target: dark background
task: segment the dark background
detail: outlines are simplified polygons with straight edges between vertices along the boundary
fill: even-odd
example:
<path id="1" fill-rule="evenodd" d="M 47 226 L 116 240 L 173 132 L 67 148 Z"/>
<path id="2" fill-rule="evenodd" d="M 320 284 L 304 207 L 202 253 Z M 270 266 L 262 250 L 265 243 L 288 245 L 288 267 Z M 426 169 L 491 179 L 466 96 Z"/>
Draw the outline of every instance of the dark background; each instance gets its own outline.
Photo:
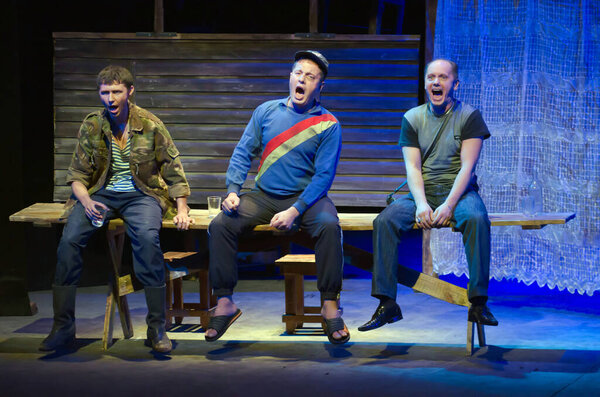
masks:
<path id="1" fill-rule="evenodd" d="M 3 93 L 1 94 L 4 137 L 3 178 L 0 195 L 3 204 L 0 225 L 2 232 L 2 262 L 0 270 L 0 298 L 9 294 L 8 287 L 24 282 L 29 290 L 46 289 L 50 287 L 53 276 L 56 257 L 55 250 L 62 231 L 62 227 L 35 228 L 31 225 L 8 222 L 9 215 L 36 202 L 51 202 L 53 198 L 53 53 L 52 32 L 149 32 L 153 30 L 154 16 L 154 2 L 149 0 L 134 0 L 115 2 L 106 2 L 83 0 L 8 0 L 1 3 Z M 209 1 L 187 0 L 164 0 L 164 30 L 181 33 L 275 33 L 290 34 L 309 31 L 309 0 L 229 0 Z M 372 4 L 370 0 L 320 0 L 319 5 L 319 33 L 367 34 Z M 381 34 L 423 34 L 425 27 L 425 1 L 407 0 L 401 19 L 398 7 L 393 2 L 385 3 Z M 84 257 L 85 263 L 81 285 L 92 285 L 104 282 L 108 276 L 108 270 L 90 262 L 106 263 L 106 243 L 101 232 L 92 240 Z M 172 236 L 166 235 L 165 242 L 174 244 Z"/>

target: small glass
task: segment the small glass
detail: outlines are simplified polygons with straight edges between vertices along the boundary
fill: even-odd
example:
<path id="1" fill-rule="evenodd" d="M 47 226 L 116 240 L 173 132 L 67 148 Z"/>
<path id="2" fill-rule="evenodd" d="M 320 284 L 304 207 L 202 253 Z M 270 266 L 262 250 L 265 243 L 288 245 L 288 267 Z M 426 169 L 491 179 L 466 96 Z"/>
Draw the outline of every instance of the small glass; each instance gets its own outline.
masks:
<path id="1" fill-rule="evenodd" d="M 207 197 L 208 207 L 208 213 L 209 218 L 214 218 L 221 210 L 221 197 L 219 196 L 209 196 Z"/>
<path id="2" fill-rule="evenodd" d="M 107 209 L 104 208 L 99 206 L 96 206 L 96 210 L 101 214 L 97 217 L 94 217 L 91 221 L 92 225 L 98 228 L 102 227 L 104 223 L 106 217 Z"/>

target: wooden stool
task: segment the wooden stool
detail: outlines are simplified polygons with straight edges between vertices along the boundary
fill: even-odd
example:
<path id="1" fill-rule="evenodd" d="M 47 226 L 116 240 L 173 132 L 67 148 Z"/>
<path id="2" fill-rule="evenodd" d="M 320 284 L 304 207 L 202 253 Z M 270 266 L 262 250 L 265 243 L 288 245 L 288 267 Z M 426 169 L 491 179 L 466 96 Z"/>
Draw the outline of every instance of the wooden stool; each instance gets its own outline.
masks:
<path id="1" fill-rule="evenodd" d="M 203 328 L 206 329 L 209 321 L 209 312 L 210 308 L 216 305 L 216 297 L 212 293 L 212 289 L 209 282 L 208 269 L 208 262 L 199 254 L 195 252 L 181 252 L 172 251 L 164 253 L 164 259 L 166 267 L 165 281 L 167 289 L 166 294 L 166 325 L 168 329 L 172 325 L 173 317 L 176 324 L 181 324 L 183 317 L 200 317 L 200 322 Z M 198 277 L 200 298 L 199 303 L 187 303 L 183 301 L 183 276 L 194 274 Z"/>
<path id="2" fill-rule="evenodd" d="M 285 313 L 282 317 L 282 321 L 286 324 L 286 334 L 293 334 L 297 329 L 302 328 L 304 323 L 323 323 L 322 319 L 320 306 L 305 306 L 304 301 L 304 275 L 316 275 L 315 254 L 305 254 L 301 255 L 289 254 L 275 261 L 276 265 L 280 266 L 281 272 L 284 276 L 285 284 Z"/>

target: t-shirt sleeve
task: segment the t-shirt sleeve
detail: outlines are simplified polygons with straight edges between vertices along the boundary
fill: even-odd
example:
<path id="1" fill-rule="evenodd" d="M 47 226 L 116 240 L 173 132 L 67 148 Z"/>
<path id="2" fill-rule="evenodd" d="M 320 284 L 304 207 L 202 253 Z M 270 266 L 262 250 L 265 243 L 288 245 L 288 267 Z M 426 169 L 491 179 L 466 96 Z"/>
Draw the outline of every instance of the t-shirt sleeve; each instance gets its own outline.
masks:
<path id="1" fill-rule="evenodd" d="M 401 147 L 415 147 L 420 148 L 418 138 L 418 134 L 409 122 L 405 117 L 403 117 L 400 136 L 398 144 Z"/>
<path id="2" fill-rule="evenodd" d="M 464 140 L 472 138 L 481 138 L 486 139 L 490 137 L 491 135 L 485 122 L 479 110 L 475 110 L 469 117 L 466 122 L 464 127 L 461 133 L 461 139 Z"/>

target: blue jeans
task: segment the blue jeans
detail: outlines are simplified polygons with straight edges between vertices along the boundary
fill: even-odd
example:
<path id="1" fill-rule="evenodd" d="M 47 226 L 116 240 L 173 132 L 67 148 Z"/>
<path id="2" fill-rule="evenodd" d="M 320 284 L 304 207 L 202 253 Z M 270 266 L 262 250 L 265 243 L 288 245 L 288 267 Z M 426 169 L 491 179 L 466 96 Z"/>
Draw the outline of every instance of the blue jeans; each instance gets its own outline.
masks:
<path id="1" fill-rule="evenodd" d="M 132 243 L 134 273 L 143 286 L 157 287 L 164 285 L 164 262 L 159 237 L 159 232 L 162 225 L 162 210 L 157 200 L 138 191 L 130 192 L 115 192 L 103 189 L 90 196 L 93 200 L 103 203 L 110 209 L 106 215 L 106 221 L 118 217 L 123 218 L 126 226 L 126 231 Z M 57 251 L 57 264 L 54 284 L 60 286 L 77 285 L 80 279 L 83 262 L 81 252 L 87 245 L 92 235 L 101 228 L 94 227 L 86 215 L 85 210 L 81 203 L 77 202 L 65 226 Z"/>
<path id="2" fill-rule="evenodd" d="M 416 206 L 412 195 L 408 194 L 396 200 L 382 211 L 374 221 L 373 242 L 374 257 L 372 287 L 372 296 L 377 297 L 384 296 L 395 299 L 397 294 L 398 266 L 398 245 L 404 233 L 412 229 L 415 222 Z M 468 296 L 470 300 L 476 297 L 487 297 L 489 278 L 490 248 L 490 221 L 484 204 L 476 190 L 469 189 L 461 197 L 455 209 L 451 221 L 456 229 L 462 233 L 464 247 L 469 270 Z M 426 199 L 433 210 L 443 203 L 449 193 L 449 188 L 440 186 L 426 187 Z"/>

